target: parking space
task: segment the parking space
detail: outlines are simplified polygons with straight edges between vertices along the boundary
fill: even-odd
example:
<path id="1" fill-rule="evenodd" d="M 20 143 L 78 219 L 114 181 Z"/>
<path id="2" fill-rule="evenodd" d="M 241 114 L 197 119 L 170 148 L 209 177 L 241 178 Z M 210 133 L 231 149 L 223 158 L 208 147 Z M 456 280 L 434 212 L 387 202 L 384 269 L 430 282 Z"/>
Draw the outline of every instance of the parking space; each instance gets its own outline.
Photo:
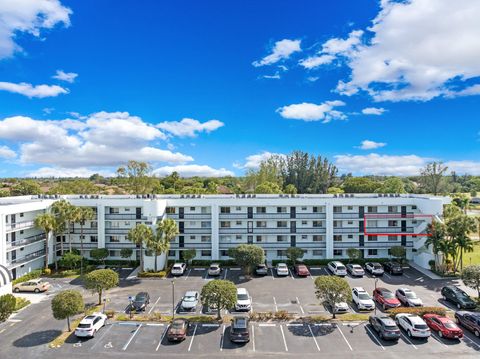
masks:
<path id="1" fill-rule="evenodd" d="M 287 352 L 288 350 L 284 337 L 284 331 L 282 326 L 278 324 L 274 323 L 260 323 L 255 325 L 254 324 L 255 338 L 255 348 L 256 352 L 262 352 L 266 353 L 277 352 Z"/>

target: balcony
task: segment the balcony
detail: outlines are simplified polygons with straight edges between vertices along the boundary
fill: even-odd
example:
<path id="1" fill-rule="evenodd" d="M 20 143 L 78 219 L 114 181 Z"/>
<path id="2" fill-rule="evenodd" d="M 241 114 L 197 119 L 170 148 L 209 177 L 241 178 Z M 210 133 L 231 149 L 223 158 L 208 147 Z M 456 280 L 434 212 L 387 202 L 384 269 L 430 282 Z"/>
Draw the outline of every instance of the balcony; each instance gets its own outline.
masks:
<path id="1" fill-rule="evenodd" d="M 139 216 L 139 218 L 138 219 L 136 214 L 125 213 L 121 213 L 123 214 L 105 214 L 105 220 L 144 220 L 147 218 L 144 216 Z"/>
<path id="2" fill-rule="evenodd" d="M 297 241 L 295 246 L 304 249 L 321 249 L 326 248 L 326 242 L 324 241 L 307 241 L 309 242 L 301 241 Z"/>
<path id="3" fill-rule="evenodd" d="M 105 246 L 107 249 L 115 249 L 130 248 L 135 250 L 137 247 L 135 243 L 131 242 L 107 242 L 106 241 Z"/>
<path id="4" fill-rule="evenodd" d="M 303 227 L 297 227 L 296 229 L 296 233 L 301 234 L 322 234 L 326 233 L 326 228 L 322 227 L 311 227 L 307 228 Z"/>
<path id="5" fill-rule="evenodd" d="M 182 219 L 187 220 L 211 220 L 211 213 L 184 213 Z M 167 218 L 172 218 L 170 219 L 178 220 L 180 219 L 180 215 L 176 213 L 174 214 L 167 214 Z"/>
<path id="6" fill-rule="evenodd" d="M 361 217 L 359 217 L 359 213 L 335 213 L 334 211 L 333 216 L 333 218 L 336 219 L 362 219 L 363 221 L 363 216 Z"/>
<path id="7" fill-rule="evenodd" d="M 33 253 L 32 253 L 20 258 L 13 259 L 9 262 L 8 269 L 12 269 L 21 265 L 35 260 L 39 258 L 41 258 L 45 256 L 45 250 L 40 250 Z"/>
<path id="8" fill-rule="evenodd" d="M 130 229 L 133 229 L 131 228 L 106 228 L 105 231 L 106 234 L 127 234 Z"/>
<path id="9" fill-rule="evenodd" d="M 401 227 L 365 227 L 365 232 L 369 234 L 399 234 L 399 235 L 403 233 L 414 233 L 414 227 L 406 227 L 403 231 Z"/>
<path id="10" fill-rule="evenodd" d="M 358 227 L 334 227 L 333 230 L 334 234 L 343 233 L 351 234 L 354 233 L 364 233 L 360 231 Z"/>
<path id="11" fill-rule="evenodd" d="M 31 221 L 27 221 L 14 223 L 7 223 L 6 226 L 6 232 L 19 230 L 35 227 L 34 221 L 32 219 Z"/>
<path id="12" fill-rule="evenodd" d="M 87 249 L 98 248 L 98 242 L 84 242 L 83 245 L 83 249 Z M 80 249 L 82 245 L 81 242 L 72 242 L 72 247 L 79 249 Z M 64 243 L 64 249 L 69 247 L 69 243 Z M 57 243 L 57 249 L 60 244 L 61 243 Z"/>
<path id="13" fill-rule="evenodd" d="M 314 213 L 298 212 L 296 214 L 296 219 L 326 219 L 326 213 L 316 212 Z"/>
<path id="14" fill-rule="evenodd" d="M 351 248 L 355 248 L 359 249 L 363 248 L 380 249 L 387 249 L 396 246 L 401 246 L 401 242 L 391 241 L 365 241 L 363 246 L 360 246 L 359 242 L 337 242 L 333 242 L 334 249 Z M 406 248 L 413 248 L 413 241 L 406 241 Z"/>
<path id="15" fill-rule="evenodd" d="M 185 227 L 182 234 L 211 234 L 212 231 L 210 227 L 206 228 L 191 228 Z"/>
<path id="16" fill-rule="evenodd" d="M 23 239 L 18 239 L 14 242 L 7 242 L 7 245 L 6 249 L 9 250 L 13 250 L 17 248 L 45 240 L 46 238 L 45 234 L 41 234 L 33 236 L 27 237 Z"/>
<path id="17" fill-rule="evenodd" d="M 83 228 L 83 234 L 97 234 L 98 232 L 98 228 Z M 70 230 L 70 234 L 81 234 L 82 232 L 80 228 L 74 228 Z"/>

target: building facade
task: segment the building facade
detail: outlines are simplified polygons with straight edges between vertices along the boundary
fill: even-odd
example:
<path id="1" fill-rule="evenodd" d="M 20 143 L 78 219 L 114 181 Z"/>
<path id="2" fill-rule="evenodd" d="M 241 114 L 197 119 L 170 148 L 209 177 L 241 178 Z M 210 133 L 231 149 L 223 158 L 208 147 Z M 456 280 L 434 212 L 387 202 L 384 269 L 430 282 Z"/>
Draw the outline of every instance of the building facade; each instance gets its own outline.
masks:
<path id="1" fill-rule="evenodd" d="M 82 230 L 84 255 L 88 257 L 92 248 L 108 248 L 110 259 L 122 259 L 120 253 L 123 248 L 134 249 L 134 258 L 138 255 L 136 246 L 127 239 L 128 231 L 140 223 L 153 226 L 164 218 L 173 218 L 178 224 L 180 233 L 171 244 L 170 259 L 182 260 L 182 250 L 196 249 L 196 259 L 228 260 L 227 250 L 243 243 L 255 244 L 264 248 L 267 260 L 284 259 L 288 247 L 298 247 L 305 250 L 304 259 L 346 258 L 347 248 L 359 248 L 365 258 L 388 258 L 390 247 L 403 245 L 407 250 L 407 258 L 424 267 L 428 267 L 428 261 L 434 257 L 424 246 L 427 225 L 434 218 L 440 219 L 448 198 L 419 195 L 356 194 L 334 195 L 258 195 L 112 195 L 26 196 L 0 199 L 0 263 L 12 271 L 14 279 L 45 264 L 45 234 L 33 225 L 34 217 L 48 210 L 55 201 L 65 199 L 77 206 L 92 207 L 97 218 L 85 223 L 82 229 L 79 224 L 72 225 L 65 234 L 50 240 L 49 263 L 53 262 L 55 254 L 61 255 L 61 248 L 80 248 Z M 153 256 L 146 256 L 146 267 L 153 267 Z M 166 260 L 160 256 L 158 265 Z"/>

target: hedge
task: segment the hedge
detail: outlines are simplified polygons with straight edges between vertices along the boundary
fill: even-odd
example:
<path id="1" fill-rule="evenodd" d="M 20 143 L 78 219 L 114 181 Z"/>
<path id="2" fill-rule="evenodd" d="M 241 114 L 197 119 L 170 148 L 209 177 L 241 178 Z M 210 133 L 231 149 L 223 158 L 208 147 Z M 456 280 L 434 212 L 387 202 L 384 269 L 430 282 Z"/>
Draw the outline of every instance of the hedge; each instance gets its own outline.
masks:
<path id="1" fill-rule="evenodd" d="M 165 271 L 155 272 L 143 271 L 145 272 L 140 272 L 136 275 L 140 278 L 164 278 L 167 274 L 167 272 Z"/>
<path id="2" fill-rule="evenodd" d="M 192 260 L 192 262 L 191 266 L 207 267 L 211 265 L 213 263 L 219 263 L 221 267 L 226 267 L 237 266 L 235 260 Z"/>
<path id="3" fill-rule="evenodd" d="M 43 273 L 42 270 L 34 270 L 12 281 L 12 283 L 13 285 L 27 281 L 33 279 L 39 278 L 41 277 Z"/>
<path id="4" fill-rule="evenodd" d="M 414 314 L 421 317 L 426 314 L 437 314 L 443 316 L 445 316 L 447 311 L 446 308 L 440 307 L 399 307 L 388 310 L 387 314 L 388 313 L 393 319 L 397 314 L 404 313 Z"/>
<path id="5" fill-rule="evenodd" d="M 301 264 L 310 265 L 326 265 L 332 261 L 341 261 L 347 264 L 349 260 L 346 258 L 335 258 L 333 259 L 306 259 L 296 262 Z M 350 260 L 350 263 L 358 264 L 363 265 L 367 262 L 377 262 L 382 263 L 387 262 L 393 260 L 389 258 L 362 258 L 360 259 Z M 272 266 L 276 266 L 276 264 L 281 263 L 286 263 L 290 264 L 286 258 L 285 260 L 272 260 Z"/>

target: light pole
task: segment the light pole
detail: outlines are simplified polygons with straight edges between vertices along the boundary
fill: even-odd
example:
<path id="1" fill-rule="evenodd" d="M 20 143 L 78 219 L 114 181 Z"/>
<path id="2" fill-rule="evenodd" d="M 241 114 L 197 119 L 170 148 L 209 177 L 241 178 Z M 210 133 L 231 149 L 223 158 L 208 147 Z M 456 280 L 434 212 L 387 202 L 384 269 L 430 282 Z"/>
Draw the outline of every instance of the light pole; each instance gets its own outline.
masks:
<path id="1" fill-rule="evenodd" d="M 130 305 L 129 306 L 129 314 L 131 320 L 133 316 L 132 309 L 133 311 L 133 297 L 131 296 L 129 296 Z"/>
<path id="2" fill-rule="evenodd" d="M 103 313 L 105 313 L 107 299 L 105 298 L 103 298 Z"/>
<path id="3" fill-rule="evenodd" d="M 373 276 L 374 280 L 374 289 L 375 287 L 374 293 L 376 292 L 378 279 L 377 277 Z M 375 316 L 377 313 L 377 304 L 375 301 L 375 308 L 374 306 Z"/>
<path id="4" fill-rule="evenodd" d="M 172 319 L 175 319 L 175 282 L 176 281 L 172 280 L 172 313 L 173 311 Z"/>

